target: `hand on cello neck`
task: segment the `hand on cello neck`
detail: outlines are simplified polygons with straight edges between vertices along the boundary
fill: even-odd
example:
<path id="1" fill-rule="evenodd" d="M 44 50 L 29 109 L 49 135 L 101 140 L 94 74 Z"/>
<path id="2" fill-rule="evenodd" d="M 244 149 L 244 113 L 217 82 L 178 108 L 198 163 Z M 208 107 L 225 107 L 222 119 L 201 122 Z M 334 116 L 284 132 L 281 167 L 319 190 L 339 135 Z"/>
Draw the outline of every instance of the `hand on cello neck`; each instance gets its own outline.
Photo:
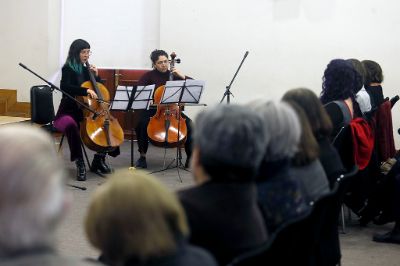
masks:
<path id="1" fill-rule="evenodd" d="M 98 97 L 95 91 L 91 89 L 87 89 L 87 93 L 90 98 L 94 99 L 98 99 Z"/>

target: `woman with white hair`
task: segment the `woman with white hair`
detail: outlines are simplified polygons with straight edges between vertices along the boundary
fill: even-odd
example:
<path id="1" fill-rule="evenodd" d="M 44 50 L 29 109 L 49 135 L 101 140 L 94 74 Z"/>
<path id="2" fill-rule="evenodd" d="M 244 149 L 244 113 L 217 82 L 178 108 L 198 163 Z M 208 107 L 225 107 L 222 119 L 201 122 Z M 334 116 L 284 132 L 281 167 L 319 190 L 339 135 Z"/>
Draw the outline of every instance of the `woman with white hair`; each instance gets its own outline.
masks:
<path id="1" fill-rule="evenodd" d="M 40 129 L 29 126 L 12 125 L 0 127 L 0 238 L 0 265 L 90 265 L 86 263 L 58 256 L 53 249 L 54 243 L 54 232 L 67 208 L 69 199 L 64 190 L 64 176 L 63 167 L 59 161 L 52 141 L 48 134 Z"/>
<path id="2" fill-rule="evenodd" d="M 194 140 L 194 147 L 192 159 L 192 171 L 194 175 L 196 186 L 179 192 L 179 196 L 187 215 L 191 231 L 190 242 L 209 250 L 215 257 L 220 265 L 225 265 L 235 257 L 251 249 L 259 246 L 267 241 L 267 233 L 261 212 L 257 203 L 257 192 L 254 179 L 263 156 L 268 137 L 264 130 L 262 118 L 255 112 L 244 106 L 234 105 L 220 105 L 213 108 L 209 108 L 198 116 L 195 123 Z"/>
<path id="3" fill-rule="evenodd" d="M 258 200 L 262 209 L 268 230 L 271 232 L 275 231 L 280 225 L 305 213 L 310 210 L 300 184 L 298 180 L 290 174 L 291 160 L 297 151 L 301 133 L 300 123 L 294 110 L 287 103 L 268 101 L 269 102 L 258 101 L 253 103 L 249 106 L 263 116 L 263 124 L 270 140 L 264 148 L 264 157 L 259 170 L 257 177 Z"/>

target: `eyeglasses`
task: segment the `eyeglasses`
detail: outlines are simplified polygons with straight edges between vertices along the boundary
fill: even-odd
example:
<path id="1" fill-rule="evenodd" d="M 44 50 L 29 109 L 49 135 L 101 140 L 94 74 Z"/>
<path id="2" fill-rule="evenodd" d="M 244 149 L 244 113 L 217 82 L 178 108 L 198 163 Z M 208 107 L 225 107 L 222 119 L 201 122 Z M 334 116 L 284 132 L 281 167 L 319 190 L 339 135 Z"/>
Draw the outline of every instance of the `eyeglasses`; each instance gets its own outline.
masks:
<path id="1" fill-rule="evenodd" d="M 157 61 L 156 63 L 157 65 L 168 64 L 169 62 L 169 60 L 165 60 L 163 61 Z"/>
<path id="2" fill-rule="evenodd" d="M 80 54 L 85 55 L 89 55 L 89 57 L 92 53 L 92 51 L 90 50 L 81 50 Z"/>

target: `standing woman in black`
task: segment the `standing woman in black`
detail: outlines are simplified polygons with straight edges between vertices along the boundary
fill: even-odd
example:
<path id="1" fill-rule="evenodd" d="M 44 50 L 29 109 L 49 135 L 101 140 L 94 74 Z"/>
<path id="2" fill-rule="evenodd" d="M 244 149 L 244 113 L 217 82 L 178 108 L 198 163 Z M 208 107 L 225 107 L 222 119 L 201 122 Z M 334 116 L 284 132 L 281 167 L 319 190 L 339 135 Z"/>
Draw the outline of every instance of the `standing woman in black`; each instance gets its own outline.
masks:
<path id="1" fill-rule="evenodd" d="M 90 45 L 87 41 L 80 39 L 73 41 L 70 47 L 67 59 L 62 69 L 61 90 L 74 97 L 79 96 L 88 96 L 96 100 L 97 96 L 94 90 L 81 87 L 80 85 L 84 82 L 90 80 L 89 75 L 89 70 L 93 72 L 97 81 L 100 81 L 97 68 L 93 65 L 88 68 L 86 64 L 91 53 L 90 49 Z M 83 113 L 76 102 L 64 95 L 63 94 L 61 102 L 54 121 L 54 127 L 58 130 L 66 135 L 70 149 L 71 155 L 71 161 L 75 161 L 77 168 L 77 181 L 86 181 L 86 170 L 81 145 L 81 141 L 79 128 L 79 124 L 83 119 Z M 111 173 L 111 169 L 105 162 L 105 153 L 96 153 L 91 166 L 91 172 Z M 116 156 L 120 153 L 118 148 L 109 155 Z"/>

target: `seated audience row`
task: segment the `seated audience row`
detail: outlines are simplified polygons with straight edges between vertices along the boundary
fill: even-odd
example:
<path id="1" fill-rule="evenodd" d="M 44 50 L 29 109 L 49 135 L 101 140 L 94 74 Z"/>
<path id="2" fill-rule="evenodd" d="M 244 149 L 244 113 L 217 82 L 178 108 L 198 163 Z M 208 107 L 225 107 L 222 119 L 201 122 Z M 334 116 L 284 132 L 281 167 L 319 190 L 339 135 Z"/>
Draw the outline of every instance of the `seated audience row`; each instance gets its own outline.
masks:
<path id="1" fill-rule="evenodd" d="M 350 187 L 346 203 L 354 212 L 360 216 L 360 224 L 365 225 L 372 220 L 378 224 L 396 220 L 394 229 L 386 234 L 373 236 L 375 241 L 382 242 L 400 243 L 400 205 L 396 203 L 399 193 L 400 181 L 396 177 L 400 168 L 392 166 L 396 160 L 392 125 L 391 108 L 399 97 L 395 97 L 391 100 L 385 100 L 381 84 L 383 80 L 383 73 L 379 64 L 370 60 L 359 61 L 355 59 L 344 60 L 336 58 L 329 63 L 324 73 L 323 89 L 321 95 L 321 99 L 332 120 L 334 129 L 332 137 L 333 142 L 349 127 L 350 135 L 345 137 L 351 140 L 339 145 L 339 151 L 343 162 L 347 169 L 355 164 L 359 167 L 360 171 Z M 388 161 L 391 169 L 385 169 L 385 173 L 380 168 L 380 164 L 389 165 L 385 162 Z M 392 214 L 387 215 L 388 211 Z"/>

